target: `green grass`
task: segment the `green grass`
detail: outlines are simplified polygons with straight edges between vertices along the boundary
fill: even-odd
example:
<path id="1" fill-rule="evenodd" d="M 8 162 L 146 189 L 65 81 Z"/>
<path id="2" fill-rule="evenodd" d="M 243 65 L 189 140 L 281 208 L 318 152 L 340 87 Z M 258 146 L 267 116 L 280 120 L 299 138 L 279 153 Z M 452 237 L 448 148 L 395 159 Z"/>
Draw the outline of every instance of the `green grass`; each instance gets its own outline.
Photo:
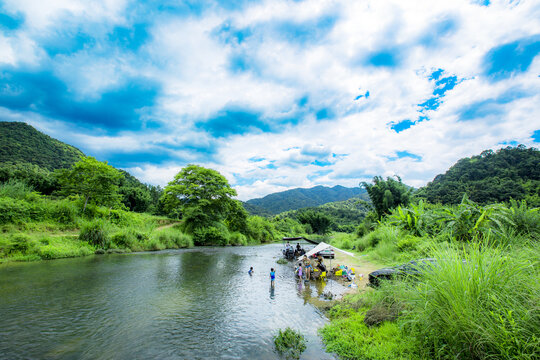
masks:
<path id="1" fill-rule="evenodd" d="M 539 254 L 537 250 L 534 257 L 528 258 L 526 253 L 517 254 L 505 253 L 502 249 L 473 245 L 465 251 L 446 249 L 435 252 L 439 265 L 426 273 L 407 299 L 414 306 L 403 321 L 409 330 L 423 340 L 422 348 L 426 356 L 430 356 L 435 359 L 450 359 L 452 354 L 461 354 L 461 359 L 483 359 L 487 358 L 508 359 L 532 359 L 537 357 L 540 346 L 540 280 L 538 268 Z"/>
<path id="2" fill-rule="evenodd" d="M 519 250 L 491 246 L 485 243 L 471 243 L 459 248 L 442 243 L 431 247 L 431 256 L 437 258 L 439 265 L 426 272 L 421 278 L 383 283 L 381 289 L 365 291 L 347 298 L 329 312 L 331 322 L 320 331 L 328 351 L 335 352 L 344 359 L 455 359 L 458 353 L 460 359 L 538 359 L 540 320 L 540 250 L 536 247 L 523 247 Z"/>
<path id="3" fill-rule="evenodd" d="M 287 359 L 299 359 L 301 354 L 306 348 L 306 344 L 304 336 L 299 332 L 288 327 L 284 330 L 280 329 L 274 337 L 274 344 L 277 352 L 283 356 Z"/>

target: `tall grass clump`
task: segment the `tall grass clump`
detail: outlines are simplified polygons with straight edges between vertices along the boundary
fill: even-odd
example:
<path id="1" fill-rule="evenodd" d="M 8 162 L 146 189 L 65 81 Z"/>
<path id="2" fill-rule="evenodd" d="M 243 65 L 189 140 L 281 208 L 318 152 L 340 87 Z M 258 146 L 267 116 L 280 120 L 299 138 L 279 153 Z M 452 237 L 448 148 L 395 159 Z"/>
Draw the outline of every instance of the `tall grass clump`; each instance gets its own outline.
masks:
<path id="1" fill-rule="evenodd" d="M 167 248 L 185 248 L 193 246 L 193 240 L 191 236 L 182 232 L 178 229 L 174 228 L 167 228 L 154 232 L 150 238 L 150 242 L 156 241 L 162 244 Z"/>
<path id="2" fill-rule="evenodd" d="M 7 197 L 17 199 L 24 199 L 35 190 L 24 182 L 13 180 L 8 181 L 0 184 L 0 197 Z"/>
<path id="3" fill-rule="evenodd" d="M 111 246 L 110 231 L 110 225 L 105 221 L 100 219 L 96 219 L 85 223 L 81 227 L 79 237 L 80 240 L 103 249 L 107 249 Z"/>
<path id="4" fill-rule="evenodd" d="M 505 254 L 501 249 L 476 245 L 471 245 L 467 251 L 449 249 L 437 251 L 435 257 L 439 259 L 438 265 L 425 273 L 414 292 L 409 292 L 410 302 L 414 305 L 404 321 L 406 325 L 423 343 L 421 347 L 426 358 L 439 359 L 531 359 L 538 358 L 540 321 L 540 292 L 538 266 L 531 260 Z"/>
<path id="5" fill-rule="evenodd" d="M 299 332 L 288 327 L 284 330 L 279 330 L 277 335 L 274 336 L 274 344 L 277 351 L 287 359 L 299 359 L 301 354 L 306 348 L 306 342 L 304 336 Z"/>

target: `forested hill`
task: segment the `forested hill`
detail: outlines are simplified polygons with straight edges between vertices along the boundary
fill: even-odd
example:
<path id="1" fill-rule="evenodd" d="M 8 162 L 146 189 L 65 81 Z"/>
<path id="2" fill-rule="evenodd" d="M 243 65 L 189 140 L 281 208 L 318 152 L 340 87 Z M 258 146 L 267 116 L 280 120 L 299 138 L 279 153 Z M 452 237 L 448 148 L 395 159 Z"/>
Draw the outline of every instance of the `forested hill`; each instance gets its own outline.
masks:
<path id="1" fill-rule="evenodd" d="M 259 209 L 263 209 L 272 214 L 278 214 L 285 211 L 294 210 L 307 207 L 315 207 L 329 202 L 342 201 L 355 197 L 363 197 L 367 199 L 366 191 L 362 188 L 349 188 L 338 185 L 333 187 L 319 186 L 307 189 L 305 188 L 298 188 L 276 193 L 270 194 L 262 198 L 252 199 L 247 201 L 248 206 L 252 205 Z"/>
<path id="2" fill-rule="evenodd" d="M 69 168 L 85 156 L 80 150 L 42 133 L 26 123 L 18 122 L 0 122 L 0 184 L 12 180 L 23 181 L 40 193 L 49 195 L 59 188 L 56 178 L 50 174 L 56 169 Z M 119 185 L 119 191 L 122 197 L 122 201 L 130 210 L 142 212 L 156 207 L 161 193 L 161 188 L 143 184 L 137 179 L 123 170 L 119 170 L 124 176 Z"/>
<path id="3" fill-rule="evenodd" d="M 80 150 L 48 136 L 42 133 L 26 123 L 20 122 L 0 122 L 0 163 L 8 163 L 19 164 L 24 163 L 33 164 L 48 170 L 52 170 L 62 168 L 68 168 L 73 164 L 81 159 L 84 155 Z"/>
<path id="4" fill-rule="evenodd" d="M 419 190 L 418 194 L 426 198 L 430 203 L 455 204 L 460 202 L 465 192 L 471 200 L 483 204 L 507 201 L 512 198 L 518 200 L 525 199 L 531 206 L 540 206 L 540 151 L 535 148 L 528 148 L 521 145 L 515 148 L 510 147 L 504 148 L 497 151 L 487 150 L 476 156 L 461 159 L 444 174 L 438 175 L 425 187 Z"/>

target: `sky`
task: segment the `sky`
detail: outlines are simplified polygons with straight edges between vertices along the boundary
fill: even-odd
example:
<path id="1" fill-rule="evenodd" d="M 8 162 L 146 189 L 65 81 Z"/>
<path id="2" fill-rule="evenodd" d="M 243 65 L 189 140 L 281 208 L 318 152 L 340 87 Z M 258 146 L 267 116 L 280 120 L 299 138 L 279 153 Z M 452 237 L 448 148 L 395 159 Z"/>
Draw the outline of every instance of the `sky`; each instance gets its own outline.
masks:
<path id="1" fill-rule="evenodd" d="M 374 177 L 399 175 L 406 184 L 420 188 L 462 158 L 517 144 L 538 147 L 540 140 L 540 0 L 442 0 L 307 0 L 303 1 L 191 0 L 138 1 L 116 0 L 0 0 L 0 121 L 24 121 L 51 136 L 81 149 L 88 155 L 130 172 L 145 183 L 165 186 L 183 166 L 193 163 L 219 170 L 237 191 L 239 199 L 245 200 L 296 187 L 329 186 L 355 186 Z"/>

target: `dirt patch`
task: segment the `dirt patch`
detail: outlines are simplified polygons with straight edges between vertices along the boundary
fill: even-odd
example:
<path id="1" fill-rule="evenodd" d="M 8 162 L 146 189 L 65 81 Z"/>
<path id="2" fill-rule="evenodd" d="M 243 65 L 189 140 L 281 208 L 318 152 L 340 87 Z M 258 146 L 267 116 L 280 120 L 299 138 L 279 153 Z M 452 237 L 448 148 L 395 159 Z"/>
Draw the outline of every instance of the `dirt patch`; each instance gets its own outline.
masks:
<path id="1" fill-rule="evenodd" d="M 349 268 L 355 268 L 355 277 L 353 281 L 344 280 L 336 277 L 332 279 L 342 283 L 345 287 L 353 283 L 357 286 L 351 286 L 346 293 L 356 292 L 360 289 L 364 289 L 368 282 L 368 274 L 373 271 L 374 271 L 381 267 L 367 261 L 363 255 L 359 254 L 354 256 L 350 256 L 335 250 L 335 257 L 330 263 L 329 259 L 324 261 L 328 267 L 336 267 L 343 264 Z"/>
<path id="2" fill-rule="evenodd" d="M 161 230 L 172 227 L 176 225 L 182 223 L 180 222 L 174 222 L 169 224 L 168 224 L 157 227 L 156 230 Z"/>

